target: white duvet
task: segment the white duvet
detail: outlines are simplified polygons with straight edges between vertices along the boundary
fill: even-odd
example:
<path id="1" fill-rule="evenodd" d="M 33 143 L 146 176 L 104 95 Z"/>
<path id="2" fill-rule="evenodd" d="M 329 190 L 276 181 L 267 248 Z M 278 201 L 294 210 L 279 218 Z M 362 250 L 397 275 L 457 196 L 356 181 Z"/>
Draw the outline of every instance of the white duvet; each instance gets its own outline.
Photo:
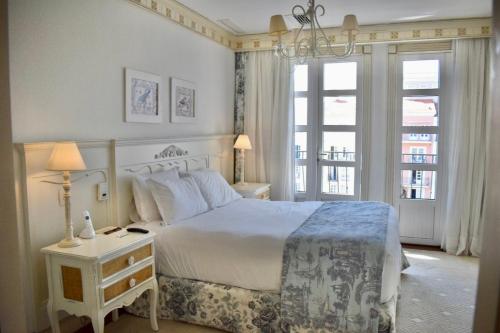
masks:
<path id="1" fill-rule="evenodd" d="M 157 235 L 155 240 L 157 271 L 166 276 L 178 277 L 229 285 L 255 290 L 279 292 L 281 283 L 282 255 L 285 242 L 288 236 L 302 224 L 322 203 L 318 202 L 289 202 L 267 201 L 252 199 L 239 199 L 225 206 L 169 226 L 161 226 L 159 222 L 140 223 L 142 227 L 155 231 Z M 389 221 L 386 249 L 386 257 L 382 285 L 382 302 L 388 301 L 397 291 L 400 279 L 400 270 L 401 250 L 397 220 Z"/>

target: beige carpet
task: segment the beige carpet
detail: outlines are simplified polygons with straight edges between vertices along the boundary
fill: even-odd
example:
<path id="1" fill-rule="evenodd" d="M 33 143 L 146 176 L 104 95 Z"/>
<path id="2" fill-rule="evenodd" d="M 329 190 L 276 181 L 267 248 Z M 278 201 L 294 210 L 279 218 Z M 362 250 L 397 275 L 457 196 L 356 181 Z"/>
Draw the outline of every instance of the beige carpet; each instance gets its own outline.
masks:
<path id="1" fill-rule="evenodd" d="M 472 333 L 472 329 L 479 259 L 469 257 L 458 257 L 435 251 L 405 250 L 412 266 L 402 274 L 402 287 L 401 298 L 398 304 L 397 325 L 397 333 Z"/>
<path id="2" fill-rule="evenodd" d="M 441 252 L 417 250 L 405 250 L 412 265 L 402 276 L 402 293 L 398 308 L 397 325 L 397 333 L 467 333 L 471 332 L 478 267 L 478 260 L 474 258 L 451 256 Z M 106 328 L 106 333 L 131 333 L 152 332 L 148 320 L 137 318 L 130 315 L 123 315 L 117 322 L 108 324 Z M 221 331 L 202 327 L 169 321 L 160 320 L 159 324 L 161 333 L 216 333 Z"/>

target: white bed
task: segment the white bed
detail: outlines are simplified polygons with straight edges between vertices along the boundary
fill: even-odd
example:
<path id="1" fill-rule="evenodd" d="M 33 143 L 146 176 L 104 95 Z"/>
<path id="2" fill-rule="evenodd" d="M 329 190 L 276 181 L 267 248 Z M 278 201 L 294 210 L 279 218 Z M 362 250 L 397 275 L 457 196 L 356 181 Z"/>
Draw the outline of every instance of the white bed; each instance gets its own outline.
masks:
<path id="1" fill-rule="evenodd" d="M 276 292 L 280 292 L 283 248 L 287 237 L 294 231 L 320 206 L 322 202 L 282 202 L 251 199 L 239 199 L 223 207 L 215 209 L 172 225 L 163 226 L 159 222 L 138 223 L 138 225 L 156 232 L 156 251 L 157 271 L 163 275 L 190 279 L 240 287 L 245 289 Z M 382 282 L 381 302 L 386 302 L 396 295 L 399 287 L 401 266 L 401 250 L 397 221 L 389 221 L 386 243 L 386 254 Z"/>

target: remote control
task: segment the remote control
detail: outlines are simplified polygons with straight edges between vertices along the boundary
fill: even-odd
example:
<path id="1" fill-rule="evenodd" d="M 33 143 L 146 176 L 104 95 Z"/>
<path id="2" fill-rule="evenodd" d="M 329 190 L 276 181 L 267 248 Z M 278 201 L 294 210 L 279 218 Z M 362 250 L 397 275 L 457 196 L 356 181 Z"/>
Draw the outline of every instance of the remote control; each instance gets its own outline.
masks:
<path id="1" fill-rule="evenodd" d="M 121 230 L 121 228 L 119 227 L 117 227 L 115 228 L 104 232 L 105 235 L 108 235 L 117 231 Z"/>
<path id="2" fill-rule="evenodd" d="M 129 232 L 141 233 L 145 234 L 149 233 L 149 230 L 144 229 L 135 227 L 132 227 L 125 229 Z"/>

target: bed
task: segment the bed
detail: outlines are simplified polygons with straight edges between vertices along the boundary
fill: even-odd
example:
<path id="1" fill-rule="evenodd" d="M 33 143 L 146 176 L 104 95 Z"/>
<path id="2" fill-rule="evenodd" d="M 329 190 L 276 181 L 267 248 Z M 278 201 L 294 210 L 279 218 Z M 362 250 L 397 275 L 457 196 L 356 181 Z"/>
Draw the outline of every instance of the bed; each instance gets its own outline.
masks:
<path id="1" fill-rule="evenodd" d="M 164 226 L 160 221 L 137 224 L 156 233 L 156 260 L 160 291 L 160 305 L 159 318 L 164 319 L 173 319 L 216 328 L 231 332 L 280 332 L 282 328 L 281 308 L 282 302 L 281 298 L 283 255 L 287 239 L 296 230 L 322 206 L 322 202 L 276 202 L 251 199 L 239 199 L 223 207 L 215 209 L 188 219 L 179 224 Z M 380 294 L 380 315 L 378 319 L 377 332 L 394 332 L 395 315 L 402 261 L 397 220 L 391 215 L 387 222 L 387 232 L 385 240 L 385 251 Z M 149 307 L 147 297 L 142 297 L 126 310 L 133 314 L 147 318 Z"/>
<path id="2" fill-rule="evenodd" d="M 155 231 L 156 261 L 160 294 L 158 316 L 162 319 L 172 319 L 215 328 L 230 332 L 369 332 L 390 333 L 394 332 L 401 267 L 406 265 L 399 241 L 398 222 L 391 207 L 383 203 L 365 202 L 285 202 L 239 199 L 165 227 L 161 221 L 140 222 L 136 225 Z M 232 137 L 192 138 L 182 140 L 149 140 L 138 142 L 119 142 L 115 143 L 116 179 L 116 215 L 119 225 L 124 226 L 130 223 L 131 204 L 133 200 L 132 183 L 138 176 L 172 168 L 191 173 L 201 168 L 208 168 L 219 171 L 226 179 L 232 179 Z M 127 308 L 128 313 L 148 317 L 149 299 L 144 295 Z M 304 323 L 322 329 L 309 329 Z"/>

